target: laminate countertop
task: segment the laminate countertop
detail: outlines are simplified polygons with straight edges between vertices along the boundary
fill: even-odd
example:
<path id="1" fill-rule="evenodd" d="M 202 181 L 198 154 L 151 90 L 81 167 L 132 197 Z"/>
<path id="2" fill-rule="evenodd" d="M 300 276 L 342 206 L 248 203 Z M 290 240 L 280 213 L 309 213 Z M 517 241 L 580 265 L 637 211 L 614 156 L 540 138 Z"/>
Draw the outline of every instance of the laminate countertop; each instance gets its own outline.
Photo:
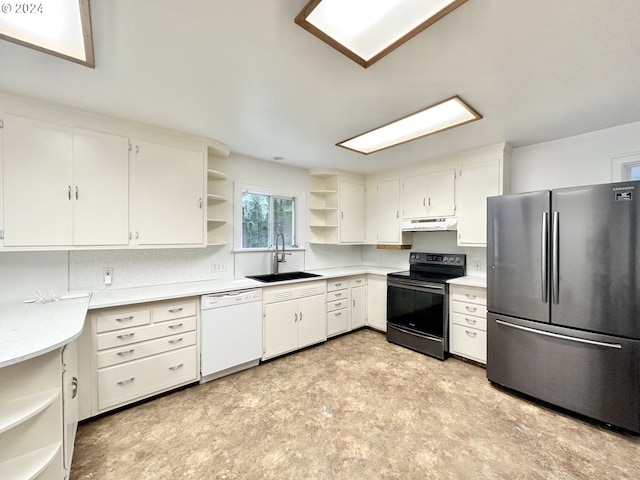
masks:
<path id="1" fill-rule="evenodd" d="M 370 266 L 369 265 L 313 270 L 309 271 L 322 276 L 312 278 L 271 283 L 265 283 L 246 278 L 234 278 L 117 289 L 107 289 L 90 292 L 67 293 L 55 301 L 41 303 L 31 300 L 0 303 L 0 368 L 27 360 L 61 347 L 77 338 L 82 332 L 88 310 L 185 297 L 242 289 L 255 288 L 356 275 L 370 274 L 384 276 L 399 269 Z"/>

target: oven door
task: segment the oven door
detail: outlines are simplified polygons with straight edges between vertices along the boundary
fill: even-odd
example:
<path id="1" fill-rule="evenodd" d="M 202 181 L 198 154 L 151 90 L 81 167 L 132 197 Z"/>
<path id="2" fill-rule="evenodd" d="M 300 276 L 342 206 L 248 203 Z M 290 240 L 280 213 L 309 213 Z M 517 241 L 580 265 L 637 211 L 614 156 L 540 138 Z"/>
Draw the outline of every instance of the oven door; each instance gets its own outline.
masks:
<path id="1" fill-rule="evenodd" d="M 387 283 L 387 337 L 389 341 L 405 346 L 440 359 L 444 359 L 448 351 L 448 312 L 446 300 L 446 284 L 437 284 L 413 283 L 406 280 L 398 281 L 388 278 Z"/>

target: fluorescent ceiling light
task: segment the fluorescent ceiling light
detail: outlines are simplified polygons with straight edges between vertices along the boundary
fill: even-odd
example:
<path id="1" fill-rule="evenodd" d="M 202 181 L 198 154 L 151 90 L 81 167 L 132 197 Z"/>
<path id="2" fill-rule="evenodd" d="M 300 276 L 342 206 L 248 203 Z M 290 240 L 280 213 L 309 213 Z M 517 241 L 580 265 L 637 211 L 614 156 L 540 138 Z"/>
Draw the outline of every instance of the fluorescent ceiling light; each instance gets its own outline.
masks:
<path id="1" fill-rule="evenodd" d="M 49 0 L 39 3 L 18 3 L 10 2 L 2 3 L 0 17 L 0 38 L 50 54 L 91 67 L 95 67 L 93 51 L 89 4 L 89 0 Z"/>
<path id="2" fill-rule="evenodd" d="M 468 0 L 311 0 L 295 18 L 295 22 L 331 46 L 366 68 L 374 63 L 467 1 Z"/>
<path id="3" fill-rule="evenodd" d="M 459 98 L 456 96 L 370 131 L 336 144 L 338 146 L 364 154 L 368 154 L 435 133 L 480 119 L 481 115 L 475 111 Z"/>

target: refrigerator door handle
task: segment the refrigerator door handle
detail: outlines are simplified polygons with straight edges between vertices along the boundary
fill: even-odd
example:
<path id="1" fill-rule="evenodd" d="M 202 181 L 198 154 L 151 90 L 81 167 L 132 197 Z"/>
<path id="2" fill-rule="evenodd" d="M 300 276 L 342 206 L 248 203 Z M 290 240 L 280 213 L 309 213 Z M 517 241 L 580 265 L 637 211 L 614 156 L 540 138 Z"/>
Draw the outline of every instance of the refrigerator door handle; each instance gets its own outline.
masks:
<path id="1" fill-rule="evenodd" d="M 546 304 L 548 301 L 548 234 L 548 212 L 542 213 L 541 254 L 541 282 L 542 302 Z"/>
<path id="2" fill-rule="evenodd" d="M 574 337 L 539 330 L 510 323 L 496 319 L 497 324 L 520 330 L 527 332 L 574 342 L 616 349 L 622 349 L 622 344 L 617 344 L 601 342 Z"/>
<path id="3" fill-rule="evenodd" d="M 553 214 L 552 237 L 552 300 L 554 304 L 559 304 L 559 212 L 555 211 Z"/>

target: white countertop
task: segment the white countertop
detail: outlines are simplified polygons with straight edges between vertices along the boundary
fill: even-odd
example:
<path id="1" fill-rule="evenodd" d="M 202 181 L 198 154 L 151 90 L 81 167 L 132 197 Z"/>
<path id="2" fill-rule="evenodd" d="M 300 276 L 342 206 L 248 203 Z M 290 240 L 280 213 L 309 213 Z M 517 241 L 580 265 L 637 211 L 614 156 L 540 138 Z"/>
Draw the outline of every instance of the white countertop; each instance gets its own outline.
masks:
<path id="1" fill-rule="evenodd" d="M 449 285 L 450 284 L 486 288 L 486 277 L 480 276 L 464 276 L 448 280 Z"/>
<path id="2" fill-rule="evenodd" d="M 265 283 L 246 278 L 224 279 L 118 289 L 106 289 L 89 293 L 76 293 L 63 296 L 61 300 L 45 303 L 26 303 L 18 301 L 0 303 L 0 368 L 14 364 L 40 355 L 61 347 L 77 338 L 82 332 L 88 309 L 95 309 L 207 294 L 240 289 L 255 288 L 356 275 L 369 274 L 385 276 L 401 269 L 370 266 L 366 265 L 315 270 L 309 272 L 320 274 L 322 278 L 317 277 L 283 282 Z"/>
<path id="3" fill-rule="evenodd" d="M 61 347 L 78 337 L 82 331 L 90 298 L 90 293 L 84 293 L 81 297 L 75 296 L 69 298 L 47 303 L 26 303 L 17 301 L 0 304 L 0 368 L 8 366 L 40 355 Z"/>

